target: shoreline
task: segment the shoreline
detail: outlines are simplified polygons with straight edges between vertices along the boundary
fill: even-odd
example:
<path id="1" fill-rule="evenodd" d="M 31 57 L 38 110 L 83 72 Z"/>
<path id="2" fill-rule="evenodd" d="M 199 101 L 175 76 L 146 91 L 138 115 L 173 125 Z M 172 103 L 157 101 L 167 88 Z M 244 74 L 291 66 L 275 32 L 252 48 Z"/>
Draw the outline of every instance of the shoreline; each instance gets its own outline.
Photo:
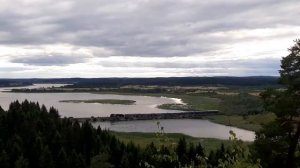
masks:
<path id="1" fill-rule="evenodd" d="M 191 95 L 172 93 L 155 93 L 133 92 L 124 92 L 116 90 L 112 91 L 101 91 L 90 88 L 78 89 L 74 88 L 70 89 L 60 88 L 52 88 L 48 90 L 19 90 L 11 91 L 9 92 L 18 93 L 22 92 L 25 93 L 81 93 L 102 94 L 123 95 L 146 96 L 155 97 L 159 97 L 173 99 L 173 101 L 185 103 L 187 105 L 191 105 L 191 107 L 196 107 L 192 110 L 176 109 L 176 110 L 185 112 L 188 111 L 192 111 L 199 110 L 199 111 L 212 109 L 223 110 L 219 106 L 218 98 L 210 97 L 207 95 Z M 251 131 L 258 131 L 261 127 L 261 125 L 273 119 L 274 117 L 263 113 L 261 114 L 251 114 L 244 117 L 238 114 L 232 113 L 233 114 L 228 113 L 228 114 L 223 111 L 221 111 L 219 115 L 211 115 L 204 118 L 212 122 L 228 126 L 232 126 L 243 129 Z M 260 119 L 260 117 L 267 117 L 266 121 Z M 162 108 L 168 110 L 175 110 L 171 108 L 169 108 Z M 236 119 L 232 121 L 231 118 Z M 215 98 L 217 100 L 211 100 Z M 222 99 L 219 100 L 222 101 Z"/>
<path id="2" fill-rule="evenodd" d="M 209 110 L 205 111 L 198 111 L 188 112 L 168 113 L 158 113 L 142 114 L 144 113 L 136 114 L 112 114 L 108 117 L 96 117 L 78 118 L 74 118 L 74 119 L 79 121 L 80 122 L 89 121 L 93 122 L 102 121 L 130 121 L 145 120 L 172 119 L 201 119 L 206 116 L 212 116 L 219 115 L 219 111 L 217 110 Z"/>

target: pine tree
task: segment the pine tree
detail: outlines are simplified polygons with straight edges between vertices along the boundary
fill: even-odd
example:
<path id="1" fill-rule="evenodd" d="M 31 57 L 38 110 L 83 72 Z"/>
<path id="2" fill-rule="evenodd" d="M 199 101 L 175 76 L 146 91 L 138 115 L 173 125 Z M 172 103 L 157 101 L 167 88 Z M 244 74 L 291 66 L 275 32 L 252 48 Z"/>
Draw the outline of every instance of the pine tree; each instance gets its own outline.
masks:
<path id="1" fill-rule="evenodd" d="M 0 167 L 3 168 L 9 168 L 10 167 L 9 162 L 9 157 L 5 151 L 1 151 L 3 152 L 0 154 Z"/>
<path id="2" fill-rule="evenodd" d="M 294 45 L 289 50 L 290 54 L 282 59 L 281 63 L 280 78 L 280 83 L 284 85 L 287 89 L 283 90 L 279 90 L 269 89 L 262 93 L 261 96 L 264 101 L 264 106 L 266 110 L 275 113 L 277 117 L 275 121 L 267 125 L 259 132 L 257 132 L 257 137 L 254 144 L 256 155 L 263 160 L 262 161 L 265 167 L 277 166 L 290 168 L 299 167 L 300 165 L 300 159 L 296 152 L 299 148 L 300 130 L 300 122 L 299 118 L 300 110 L 300 40 L 296 40 Z"/>
<path id="3" fill-rule="evenodd" d="M 200 141 L 196 146 L 195 151 L 196 149 L 196 154 L 199 156 L 204 157 L 205 156 L 204 149 L 201 144 Z"/>
<path id="4" fill-rule="evenodd" d="M 0 106 L 0 114 L 4 112 L 3 108 Z"/>
<path id="5" fill-rule="evenodd" d="M 189 144 L 189 148 L 188 155 L 189 160 L 195 160 L 196 156 L 196 150 L 194 145 L 192 142 Z"/>
<path id="6" fill-rule="evenodd" d="M 41 155 L 39 161 L 39 163 L 41 168 L 54 168 L 54 164 L 53 159 L 51 152 L 48 147 L 49 146 L 45 146 L 42 150 Z"/>
<path id="7" fill-rule="evenodd" d="M 186 141 L 184 137 L 183 137 L 181 138 L 180 138 L 177 146 L 176 151 L 178 158 L 179 162 L 183 165 L 187 164 L 188 163 L 187 152 L 187 145 Z"/>
<path id="8" fill-rule="evenodd" d="M 55 165 L 56 165 L 56 168 L 67 168 L 69 165 L 69 161 L 66 153 L 63 147 L 62 147 L 59 152 L 57 158 Z"/>
<path id="9" fill-rule="evenodd" d="M 108 155 L 103 153 L 103 154 L 98 155 L 94 156 L 91 160 L 91 164 L 90 168 L 111 168 L 113 167 L 108 161 L 109 158 Z M 125 164 L 122 166 L 126 167 Z M 124 161 L 123 163 L 125 163 Z M 129 164 L 128 162 L 127 164 Z"/>
<path id="10" fill-rule="evenodd" d="M 18 158 L 19 159 L 15 161 L 15 168 L 28 168 L 28 160 L 23 157 L 23 155 L 22 155 Z"/>

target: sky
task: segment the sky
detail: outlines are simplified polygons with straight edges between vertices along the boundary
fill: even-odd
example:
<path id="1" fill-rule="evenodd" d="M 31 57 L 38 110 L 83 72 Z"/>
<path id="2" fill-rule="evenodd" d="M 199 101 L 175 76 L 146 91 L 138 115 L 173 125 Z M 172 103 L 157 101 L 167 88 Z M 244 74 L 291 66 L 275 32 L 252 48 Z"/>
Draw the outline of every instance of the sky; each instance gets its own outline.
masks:
<path id="1" fill-rule="evenodd" d="M 94 77 L 154 77 L 189 76 L 278 76 L 281 58 L 289 54 L 288 49 L 294 44 L 293 40 L 300 38 L 300 0 L 294 0 L 156 0 L 9 0 L 0 0 L 0 78 L 25 78 Z"/>

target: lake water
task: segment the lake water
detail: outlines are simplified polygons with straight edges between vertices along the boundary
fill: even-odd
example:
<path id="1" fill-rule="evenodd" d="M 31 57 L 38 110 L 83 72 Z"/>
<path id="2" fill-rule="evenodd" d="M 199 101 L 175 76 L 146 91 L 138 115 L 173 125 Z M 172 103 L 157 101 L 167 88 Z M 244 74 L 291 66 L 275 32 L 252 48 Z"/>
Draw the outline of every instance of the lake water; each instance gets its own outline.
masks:
<path id="1" fill-rule="evenodd" d="M 17 100 L 22 101 L 26 99 L 30 101 L 37 101 L 41 104 L 45 104 L 48 108 L 52 106 L 58 109 L 61 116 L 64 117 L 85 117 L 98 116 L 103 117 L 119 113 L 123 114 L 146 113 L 156 113 L 181 112 L 174 110 L 165 110 L 156 108 L 157 105 L 168 103 L 180 103 L 181 99 L 172 98 L 143 96 L 123 95 L 105 94 L 79 93 L 23 93 L 1 92 L 13 88 L 0 88 L 0 105 L 3 109 L 7 110 L 9 106 L 10 102 Z M 232 130 L 242 139 L 248 141 L 253 141 L 255 137 L 254 132 L 218 124 L 206 120 L 192 119 L 182 119 L 178 120 L 160 120 L 161 125 L 163 126 L 166 133 L 181 133 L 195 137 L 204 137 L 224 139 L 228 139 L 230 130 Z M 95 127 L 99 125 L 103 128 L 123 132 L 158 132 L 157 124 L 157 120 L 148 120 L 146 121 L 134 121 L 112 122 L 101 122 L 93 123 Z M 115 99 L 134 100 L 137 102 L 133 105 L 119 105 L 92 103 L 72 103 L 58 102 L 61 100 L 84 100 L 87 99 Z M 58 87 L 65 85 L 63 84 L 34 84 L 36 85 L 24 87 L 16 87 L 19 88 L 23 88 Z"/>
<path id="2" fill-rule="evenodd" d="M 83 93 L 82 92 L 76 93 L 20 93 L 4 92 L 0 92 L 0 104 L 3 109 L 7 110 L 9 106 L 10 102 L 17 100 L 22 101 L 26 99 L 30 101 L 37 101 L 41 104 L 45 104 L 48 108 L 52 106 L 59 110 L 61 117 L 74 117 L 78 118 L 95 116 L 93 117 L 105 117 L 111 114 L 150 113 L 157 113 L 180 112 L 175 110 L 169 110 L 159 109 L 155 107 L 158 105 L 168 103 L 177 103 L 181 101 L 178 99 L 162 97 L 139 96 L 127 95 L 101 94 Z M 76 103 L 58 102 L 61 100 L 86 100 L 88 99 L 115 99 L 134 100 L 137 102 L 133 105 L 104 104 L 96 103 Z M 28 88 L 51 87 L 53 86 L 57 87 L 62 86 L 62 84 L 35 84 L 37 85 L 26 87 L 17 87 L 20 88 Z M 0 91 L 9 90 L 13 88 L 1 88 Z"/>
<path id="3" fill-rule="evenodd" d="M 164 129 L 164 133 L 182 133 L 194 137 L 211 138 L 224 139 L 228 139 L 230 135 L 228 134 L 231 129 L 237 136 L 239 138 L 246 141 L 253 141 L 255 137 L 254 132 L 232 127 L 219 124 L 213 123 L 207 120 L 191 119 L 168 119 L 166 120 L 159 120 L 160 124 Z M 120 132 L 157 132 L 160 130 L 157 125 L 158 120 L 141 120 L 139 121 L 130 121 L 108 122 L 96 122 L 92 124 L 96 127 L 100 125 L 101 129 L 102 128 Z"/>

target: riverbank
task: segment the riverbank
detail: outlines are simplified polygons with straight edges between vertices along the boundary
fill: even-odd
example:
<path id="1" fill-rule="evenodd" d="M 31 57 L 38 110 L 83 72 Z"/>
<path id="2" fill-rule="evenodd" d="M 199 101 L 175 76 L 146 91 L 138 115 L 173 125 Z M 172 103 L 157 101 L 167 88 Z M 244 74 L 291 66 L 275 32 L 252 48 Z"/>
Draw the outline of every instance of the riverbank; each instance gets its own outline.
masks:
<path id="1" fill-rule="evenodd" d="M 271 113 L 262 113 L 264 114 L 260 114 L 244 116 L 235 115 L 229 116 L 224 115 L 208 116 L 204 117 L 204 118 L 209 120 L 212 122 L 229 126 L 232 126 L 240 128 L 247 130 L 254 131 L 259 131 L 262 127 L 264 125 L 272 121 L 276 118 L 275 114 Z"/>
<path id="2" fill-rule="evenodd" d="M 126 121 L 145 120 L 155 120 L 174 119 L 201 119 L 204 117 L 210 116 L 214 116 L 219 114 L 219 111 L 215 110 L 209 110 L 205 111 L 200 111 L 188 112 L 168 113 L 153 113 L 147 114 L 149 113 L 131 114 L 112 114 L 108 117 L 97 117 L 81 118 L 77 118 L 75 119 L 81 122 L 88 121 L 96 122 L 99 121 Z"/>
<path id="3" fill-rule="evenodd" d="M 145 147 L 152 142 L 158 147 L 163 144 L 163 145 L 168 146 L 172 146 L 178 142 L 180 138 L 184 137 L 189 145 L 189 143 L 191 143 L 195 144 L 200 143 L 205 148 L 205 152 L 208 154 L 210 151 L 214 151 L 219 148 L 223 143 L 226 147 L 227 146 L 231 145 L 231 141 L 212 138 L 197 138 L 182 134 L 176 133 L 166 133 L 162 134 L 152 133 L 146 133 L 132 132 L 128 133 L 124 132 L 116 132 L 112 131 L 111 133 L 114 135 L 120 140 L 125 143 L 129 143 L 132 142 L 137 145 L 138 145 L 143 148 Z M 251 144 L 251 142 L 243 142 L 246 144 Z"/>

